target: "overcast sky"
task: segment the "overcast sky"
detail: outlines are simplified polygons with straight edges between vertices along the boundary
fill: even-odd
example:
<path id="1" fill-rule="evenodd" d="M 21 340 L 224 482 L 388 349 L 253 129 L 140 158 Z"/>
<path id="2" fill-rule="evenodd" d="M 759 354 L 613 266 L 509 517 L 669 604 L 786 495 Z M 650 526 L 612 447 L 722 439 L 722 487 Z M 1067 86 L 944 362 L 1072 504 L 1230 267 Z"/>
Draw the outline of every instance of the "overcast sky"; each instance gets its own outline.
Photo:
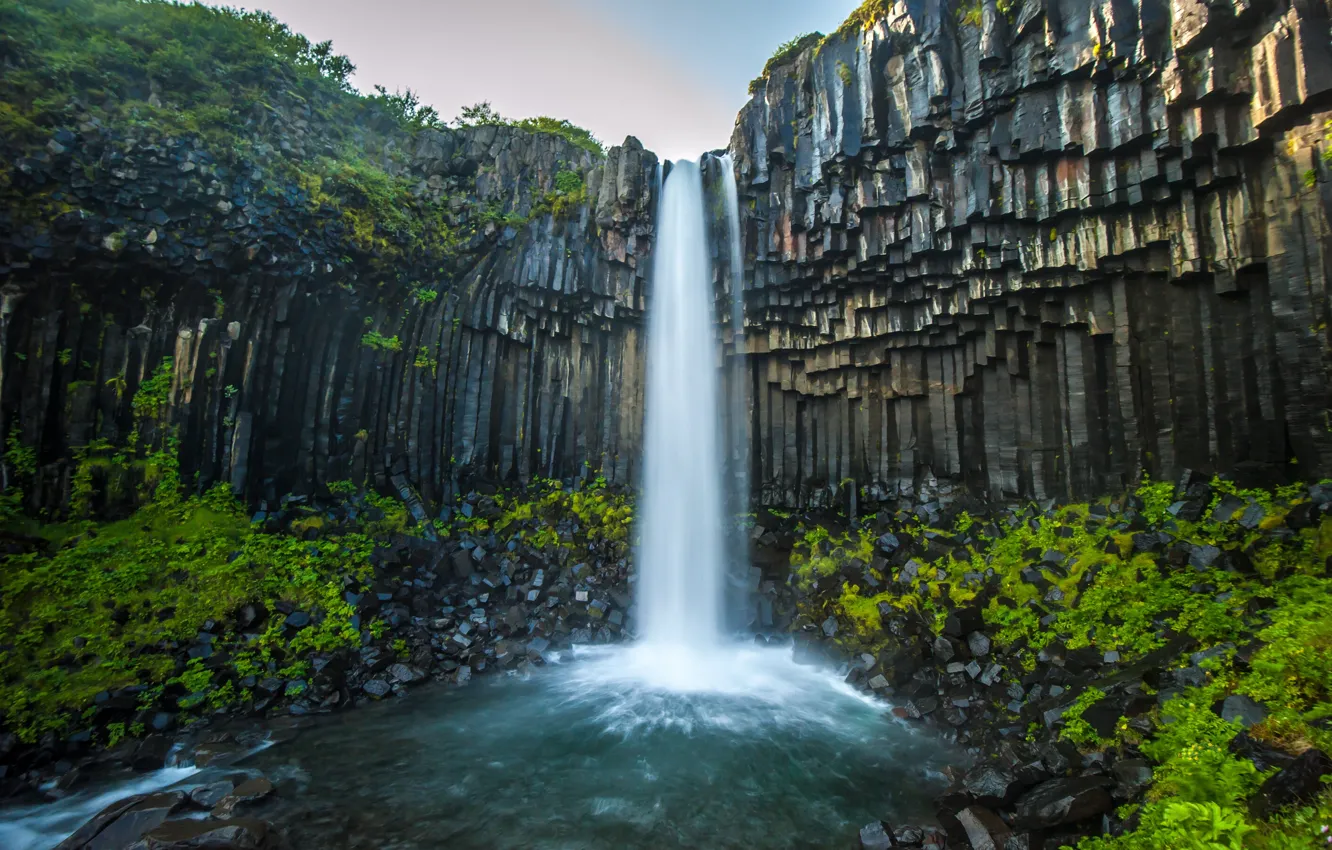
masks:
<path id="1" fill-rule="evenodd" d="M 410 87 L 449 120 L 464 106 L 487 100 L 505 117 L 518 118 L 543 114 L 572 120 L 612 146 L 631 133 L 664 158 L 691 157 L 728 144 L 736 113 L 747 99 L 747 86 L 778 44 L 808 30 L 831 31 L 859 4 L 859 0 L 470 0 L 242 0 L 226 5 L 266 9 L 314 42 L 332 38 L 336 52 L 348 55 L 358 68 L 353 82 L 367 92 L 377 83 L 392 90 Z"/>

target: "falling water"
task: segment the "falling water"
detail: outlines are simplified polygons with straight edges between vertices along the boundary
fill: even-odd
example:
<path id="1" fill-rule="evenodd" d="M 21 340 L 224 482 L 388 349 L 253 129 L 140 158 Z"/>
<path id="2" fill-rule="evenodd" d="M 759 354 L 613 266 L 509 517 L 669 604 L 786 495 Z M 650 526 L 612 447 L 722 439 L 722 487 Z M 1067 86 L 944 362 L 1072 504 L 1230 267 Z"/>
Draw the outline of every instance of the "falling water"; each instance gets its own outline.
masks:
<path id="1" fill-rule="evenodd" d="M 727 406 L 727 446 L 729 457 L 729 527 L 734 529 L 736 520 L 749 511 L 750 497 L 748 419 L 748 375 L 746 367 L 743 273 L 738 193 L 732 156 L 728 153 L 718 158 L 726 214 L 728 255 L 728 286 L 730 293 L 732 345 L 728 361 Z M 726 537 L 729 572 L 733 591 L 731 599 L 733 613 L 729 623 L 738 626 L 748 625 L 752 604 L 748 590 L 749 557 L 746 536 L 732 532 Z"/>
<path id="2" fill-rule="evenodd" d="M 649 309 L 645 444 L 646 450 L 638 588 L 639 631 L 644 643 L 671 658 L 683 651 L 713 648 L 720 642 L 723 559 L 721 460 L 719 441 L 718 385 L 708 249 L 704 224 L 702 176 L 697 163 L 682 161 L 674 164 L 662 190 L 652 296 Z"/>

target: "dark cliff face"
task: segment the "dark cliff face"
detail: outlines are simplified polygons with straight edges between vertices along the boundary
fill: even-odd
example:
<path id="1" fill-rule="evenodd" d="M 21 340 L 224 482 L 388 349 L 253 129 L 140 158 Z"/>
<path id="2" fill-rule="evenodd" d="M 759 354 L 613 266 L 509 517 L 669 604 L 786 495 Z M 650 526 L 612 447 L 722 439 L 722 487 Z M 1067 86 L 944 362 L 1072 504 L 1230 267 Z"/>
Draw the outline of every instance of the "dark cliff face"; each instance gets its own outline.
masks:
<path id="1" fill-rule="evenodd" d="M 772 70 L 741 114 L 733 138 L 744 238 L 752 482 L 763 504 L 823 504 L 851 486 L 876 499 L 964 486 L 989 496 L 1075 497 L 1120 490 L 1142 470 L 1170 478 L 1188 470 L 1314 477 L 1332 474 L 1332 427 L 1328 424 L 1325 113 L 1332 96 L 1327 10 L 1314 6 L 1018 2 L 1009 20 L 989 1 L 962 14 L 940 3 L 892 4 Z M 500 126 L 404 133 L 373 116 L 337 137 L 374 165 L 313 166 L 331 129 L 294 101 L 264 110 L 246 132 L 263 142 L 242 157 L 188 136 L 130 140 L 93 122 L 52 132 L 44 148 L 15 151 L 1 178 L 0 439 L 36 456 L 21 482 L 31 507 L 62 508 L 92 466 L 100 508 L 118 499 L 109 474 L 132 440 L 158 441 L 174 427 L 187 480 L 202 488 L 223 481 L 252 502 L 350 479 L 442 501 L 474 479 L 593 474 L 633 482 L 643 415 L 642 317 L 649 281 L 657 159 L 631 139 L 603 160 L 561 137 Z M 707 168 L 721 342 L 730 341 L 725 218 L 715 160 Z M 139 406 L 134 399 L 169 358 L 168 391 Z"/>
<path id="2" fill-rule="evenodd" d="M 1066 497 L 1118 491 L 1141 470 L 1171 478 L 1185 469 L 1321 476 L 1332 472 L 1328 375 L 1326 110 L 1332 91 L 1327 9 L 1318 4 L 1018 0 L 1011 22 L 986 0 L 967 15 L 939 2 L 899 3 L 867 29 L 855 28 L 775 70 L 742 112 L 733 139 L 743 202 L 756 487 L 766 503 L 820 502 L 848 482 L 887 495 L 951 479 L 993 496 Z"/>
<path id="3" fill-rule="evenodd" d="M 319 187 L 291 184 L 272 168 L 219 163 L 207 146 L 189 139 L 137 143 L 107 137 L 94 128 L 58 134 L 41 154 L 17 160 L 10 175 L 13 191 L 48 208 L 7 210 L 3 278 L 3 430 L 8 448 L 34 449 L 38 468 L 21 482 L 33 507 L 62 508 L 81 464 L 103 470 L 132 462 L 124 446 L 175 429 L 184 474 L 201 489 L 222 481 L 252 501 L 309 492 L 340 479 L 417 490 L 430 501 L 451 497 L 461 477 L 567 476 L 598 469 L 610 479 L 628 479 L 634 471 L 641 415 L 641 317 L 649 253 L 656 159 L 632 139 L 600 159 L 556 136 L 495 126 L 418 132 L 387 168 L 412 184 L 412 197 L 449 211 L 436 234 L 425 228 L 397 252 L 311 202 Z M 94 481 L 96 507 L 115 508 L 114 486 Z M 569 203 L 552 193 L 571 174 L 583 181 Z M 148 379 L 168 362 L 169 390 L 152 389 Z M 135 404 L 146 385 L 161 403 Z"/>

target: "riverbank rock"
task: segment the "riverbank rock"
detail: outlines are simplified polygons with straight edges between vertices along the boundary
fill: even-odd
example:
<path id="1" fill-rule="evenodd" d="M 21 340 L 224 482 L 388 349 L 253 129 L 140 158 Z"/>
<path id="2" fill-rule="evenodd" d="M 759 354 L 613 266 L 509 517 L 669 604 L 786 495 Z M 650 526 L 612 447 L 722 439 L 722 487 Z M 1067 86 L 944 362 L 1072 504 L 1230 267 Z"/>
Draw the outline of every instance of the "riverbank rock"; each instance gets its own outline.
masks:
<path id="1" fill-rule="evenodd" d="M 109 806 L 57 846 L 56 850 L 120 850 L 136 842 L 145 834 L 156 828 L 185 805 L 186 795 L 182 792 L 161 792 L 130 797 Z"/>
<path id="2" fill-rule="evenodd" d="M 250 818 L 238 818 L 222 823 L 207 821 L 173 821 L 162 825 L 145 834 L 141 840 L 130 846 L 127 850 L 283 850 L 283 842 L 279 833 L 266 822 Z"/>
<path id="3" fill-rule="evenodd" d="M 1250 810 L 1255 818 L 1266 818 L 1288 806 L 1310 801 L 1324 788 L 1323 777 L 1332 774 L 1332 760 L 1321 750 L 1312 747 L 1266 780 L 1250 803 Z"/>
<path id="4" fill-rule="evenodd" d="M 220 819 L 232 818 L 237 811 L 251 808 L 265 800 L 276 792 L 274 785 L 265 777 L 258 777 L 244 781 L 218 801 L 211 811 L 212 817 Z"/>

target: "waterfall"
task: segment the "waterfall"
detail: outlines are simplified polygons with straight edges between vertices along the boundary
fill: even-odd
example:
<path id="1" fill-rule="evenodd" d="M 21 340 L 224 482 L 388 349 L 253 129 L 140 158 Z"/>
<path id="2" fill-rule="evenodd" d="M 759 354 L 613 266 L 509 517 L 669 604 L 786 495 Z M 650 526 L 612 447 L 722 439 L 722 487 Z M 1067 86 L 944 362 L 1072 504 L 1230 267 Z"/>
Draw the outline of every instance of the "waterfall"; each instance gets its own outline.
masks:
<path id="1" fill-rule="evenodd" d="M 732 334 L 732 349 L 728 363 L 727 433 L 730 474 L 728 528 L 734 529 L 741 516 L 748 513 L 750 504 L 749 445 L 747 424 L 748 412 L 748 373 L 746 368 L 743 272 L 738 193 L 732 156 L 728 153 L 718 157 L 726 216 L 728 255 L 728 286 L 730 294 L 730 323 Z M 748 591 L 749 554 L 746 535 L 732 532 L 727 537 L 731 582 L 733 586 L 734 625 L 745 626 L 753 604 Z"/>
<path id="2" fill-rule="evenodd" d="M 644 476 L 637 595 L 639 632 L 646 647 L 661 651 L 663 661 L 681 657 L 681 650 L 708 650 L 720 644 L 724 565 L 723 516 L 718 378 L 713 299 L 700 167 L 695 162 L 679 161 L 671 169 L 662 190 L 652 289 L 649 307 Z"/>

